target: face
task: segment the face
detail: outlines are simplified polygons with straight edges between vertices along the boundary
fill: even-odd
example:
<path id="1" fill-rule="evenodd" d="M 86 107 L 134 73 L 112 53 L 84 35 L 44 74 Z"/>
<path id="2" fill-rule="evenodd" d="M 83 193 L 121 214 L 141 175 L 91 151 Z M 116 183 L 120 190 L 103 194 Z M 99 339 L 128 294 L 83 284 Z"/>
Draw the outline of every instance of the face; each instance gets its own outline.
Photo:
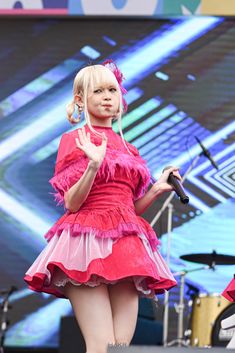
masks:
<path id="1" fill-rule="evenodd" d="M 102 83 L 98 85 L 95 85 L 94 89 L 88 91 L 87 107 L 90 117 L 92 124 L 99 123 L 101 119 L 103 124 L 106 120 L 110 122 L 110 119 L 117 115 L 119 108 L 119 101 L 120 97 L 119 92 L 116 87 L 112 82 L 105 82 L 107 83 Z"/>

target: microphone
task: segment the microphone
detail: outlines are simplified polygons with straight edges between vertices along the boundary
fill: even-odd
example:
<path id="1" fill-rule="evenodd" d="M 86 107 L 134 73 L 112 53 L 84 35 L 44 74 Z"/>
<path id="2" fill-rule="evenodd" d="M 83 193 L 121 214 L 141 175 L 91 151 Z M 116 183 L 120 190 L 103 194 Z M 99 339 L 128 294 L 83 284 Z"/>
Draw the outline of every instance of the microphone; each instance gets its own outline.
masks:
<path id="1" fill-rule="evenodd" d="M 204 156 L 208 158 L 212 165 L 212 166 L 218 170 L 219 168 L 217 164 L 212 157 L 208 149 L 206 149 L 206 148 L 202 143 L 196 135 L 195 138 L 201 147 L 203 151 Z"/>
<path id="2" fill-rule="evenodd" d="M 171 172 L 168 178 L 167 182 L 172 185 L 176 193 L 180 199 L 180 200 L 183 204 L 187 204 L 189 201 L 189 197 L 186 195 L 182 185 L 178 178 L 174 176 L 172 172 Z M 163 169 L 163 172 L 168 169 L 172 167 L 170 166 L 168 166 Z"/>

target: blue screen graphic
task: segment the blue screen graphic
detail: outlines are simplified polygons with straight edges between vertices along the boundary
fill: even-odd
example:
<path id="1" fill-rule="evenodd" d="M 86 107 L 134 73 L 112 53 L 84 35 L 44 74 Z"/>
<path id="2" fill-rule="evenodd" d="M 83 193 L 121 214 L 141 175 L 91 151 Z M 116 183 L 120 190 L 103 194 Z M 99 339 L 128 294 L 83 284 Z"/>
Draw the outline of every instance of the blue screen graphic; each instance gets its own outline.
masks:
<path id="1" fill-rule="evenodd" d="M 19 288 L 11 297 L 13 308 L 10 314 L 10 326 L 7 333 L 6 346 L 57 346 L 60 317 L 72 313 L 68 300 L 56 299 L 48 295 L 35 293 L 27 289 L 22 279 L 25 272 L 45 245 L 44 234 L 63 212 L 63 208 L 56 206 L 48 180 L 52 177 L 57 150 L 61 135 L 72 128 L 66 120 L 65 108 L 72 98 L 73 78 L 78 70 L 88 64 L 99 63 L 108 58 L 115 59 L 125 77 L 124 85 L 128 91 L 126 98 L 129 108 L 122 121 L 124 137 L 136 146 L 147 162 L 153 176 L 156 180 L 166 165 L 179 165 L 182 175 L 202 150 L 195 139 L 196 135 L 210 151 L 219 168 L 215 169 L 205 157 L 201 156 L 183 184 L 191 202 L 186 206 L 181 204 L 177 198 L 172 199 L 173 206 L 170 263 L 173 272 L 187 270 L 186 282 L 193 284 L 201 291 L 211 293 L 220 293 L 226 286 L 235 272 L 235 266 L 216 266 L 215 270 L 194 271 L 199 264 L 183 261 L 179 256 L 192 253 L 210 253 L 214 250 L 221 254 L 234 255 L 235 203 L 235 145 L 234 141 L 235 123 L 234 117 L 235 105 L 234 19 L 204 17 L 160 20 L 98 20 L 54 19 L 2 19 L 0 26 L 0 40 L 1 44 L 0 69 L 1 90 L 0 95 L 0 225 L 1 229 L 0 248 L 1 285 L 5 288 L 15 285 Z M 167 209 L 154 227 L 161 240 L 163 256 L 167 251 Z M 150 223 L 161 207 L 165 196 L 154 203 L 144 216 Z M 173 290 L 171 299 L 172 305 L 178 296 Z M 115 123 L 113 129 L 119 131 Z"/>

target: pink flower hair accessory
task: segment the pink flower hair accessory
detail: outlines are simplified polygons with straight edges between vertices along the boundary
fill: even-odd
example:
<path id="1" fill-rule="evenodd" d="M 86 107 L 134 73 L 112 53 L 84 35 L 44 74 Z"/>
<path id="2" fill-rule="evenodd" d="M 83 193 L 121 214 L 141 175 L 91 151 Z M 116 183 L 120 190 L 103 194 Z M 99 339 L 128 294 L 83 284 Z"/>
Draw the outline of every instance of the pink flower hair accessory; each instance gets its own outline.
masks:
<path id="1" fill-rule="evenodd" d="M 124 110 L 124 112 L 126 112 L 128 106 L 123 96 L 123 95 L 127 94 L 127 91 L 122 85 L 123 80 L 125 79 L 122 73 L 119 69 L 114 61 L 110 59 L 108 59 L 101 64 L 106 67 L 111 71 L 112 71 L 116 78 L 120 88 L 122 95 L 122 99 Z"/>

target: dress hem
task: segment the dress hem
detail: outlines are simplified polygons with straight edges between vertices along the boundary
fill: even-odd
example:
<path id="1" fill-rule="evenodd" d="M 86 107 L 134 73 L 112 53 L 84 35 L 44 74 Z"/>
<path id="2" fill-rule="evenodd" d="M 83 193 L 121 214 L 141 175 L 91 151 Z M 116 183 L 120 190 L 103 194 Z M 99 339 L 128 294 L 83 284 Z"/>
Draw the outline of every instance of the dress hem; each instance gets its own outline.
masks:
<path id="1" fill-rule="evenodd" d="M 124 280 L 128 280 L 132 279 L 135 285 L 138 292 L 143 296 L 153 298 L 157 294 L 161 294 L 165 292 L 165 290 L 169 290 L 176 285 L 176 282 L 169 279 L 160 278 L 157 280 L 154 278 L 147 275 L 135 274 L 117 278 L 107 277 L 109 276 L 104 277 L 98 274 L 94 273 L 91 274 L 85 278 L 84 276 L 88 273 L 79 271 L 65 269 L 63 265 L 58 263 L 51 263 L 48 265 L 48 269 L 52 275 L 55 269 L 61 270 L 66 276 L 67 280 L 66 283 L 60 284 L 50 283 L 46 284 L 48 281 L 48 276 L 43 273 L 37 273 L 32 277 L 28 275 L 25 276 L 24 279 L 30 289 L 37 292 L 43 292 L 54 295 L 60 298 L 67 298 L 63 293 L 63 287 L 69 282 L 75 285 L 87 285 L 90 287 L 95 287 L 103 284 L 111 285 Z M 141 282 L 148 284 L 146 290 L 141 286 Z M 137 288 L 137 283 L 139 284 Z"/>

